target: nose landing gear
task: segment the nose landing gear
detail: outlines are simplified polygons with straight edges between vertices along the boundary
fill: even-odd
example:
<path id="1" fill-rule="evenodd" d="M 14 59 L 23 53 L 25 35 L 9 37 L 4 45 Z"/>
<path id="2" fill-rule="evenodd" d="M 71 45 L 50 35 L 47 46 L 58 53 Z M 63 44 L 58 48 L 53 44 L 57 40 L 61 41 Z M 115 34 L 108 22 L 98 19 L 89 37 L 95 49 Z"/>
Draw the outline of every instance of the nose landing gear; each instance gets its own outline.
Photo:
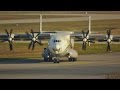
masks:
<path id="1" fill-rule="evenodd" d="M 55 63 L 59 63 L 59 59 L 58 58 L 54 58 L 53 61 Z"/>

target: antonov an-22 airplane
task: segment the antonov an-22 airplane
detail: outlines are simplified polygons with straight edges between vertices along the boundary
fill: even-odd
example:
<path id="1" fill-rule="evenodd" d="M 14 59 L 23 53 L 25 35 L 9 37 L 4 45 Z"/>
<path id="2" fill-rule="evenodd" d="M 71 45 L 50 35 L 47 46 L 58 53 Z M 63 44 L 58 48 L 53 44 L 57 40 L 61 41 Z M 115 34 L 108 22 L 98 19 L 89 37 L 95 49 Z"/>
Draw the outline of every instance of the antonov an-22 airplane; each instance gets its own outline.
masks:
<path id="1" fill-rule="evenodd" d="M 30 45 L 29 43 L 28 49 L 32 48 L 32 50 L 34 50 L 35 44 L 36 43 L 40 44 L 38 45 L 44 45 L 41 42 L 41 41 L 46 39 L 50 41 L 48 41 L 48 45 L 45 49 L 44 47 L 44 51 L 42 55 L 44 59 L 45 63 L 47 61 L 51 61 L 51 60 L 55 63 L 59 63 L 59 58 L 62 57 L 67 57 L 69 61 L 76 61 L 78 57 L 78 53 L 74 48 L 74 42 L 78 41 L 82 41 L 83 42 L 82 46 L 82 50 L 86 50 L 86 44 L 89 43 L 94 43 L 94 40 L 102 41 L 106 41 L 108 45 L 107 46 L 107 51 L 111 51 L 111 49 L 110 45 L 111 41 L 115 41 L 116 42 L 120 41 L 120 36 L 115 36 L 111 35 L 111 30 L 107 30 L 107 35 L 101 34 L 95 34 L 89 33 L 92 31 L 88 30 L 87 32 L 82 31 L 81 33 L 79 32 L 80 33 L 65 31 L 48 32 L 43 32 L 42 29 L 42 21 L 40 21 L 41 28 L 40 32 L 35 32 L 32 30 L 31 29 L 31 33 L 26 32 L 25 34 L 12 34 L 12 30 L 13 32 L 12 28 L 9 33 L 7 30 L 5 30 L 6 34 L 0 34 L 0 38 L 1 42 L 3 42 L 8 41 L 9 43 L 10 50 L 13 50 L 13 44 L 12 46 L 13 41 L 26 40 L 31 40 Z"/>

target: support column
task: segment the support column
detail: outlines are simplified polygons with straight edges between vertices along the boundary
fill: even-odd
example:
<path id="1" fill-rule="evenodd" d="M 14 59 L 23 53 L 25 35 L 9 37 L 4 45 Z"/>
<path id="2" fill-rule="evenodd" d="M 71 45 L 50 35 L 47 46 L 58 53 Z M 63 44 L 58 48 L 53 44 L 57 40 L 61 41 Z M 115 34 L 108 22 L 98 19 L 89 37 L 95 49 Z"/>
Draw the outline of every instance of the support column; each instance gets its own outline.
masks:
<path id="1" fill-rule="evenodd" d="M 89 16 L 89 34 L 91 34 L 91 16 Z"/>
<path id="2" fill-rule="evenodd" d="M 38 32 L 42 33 L 42 14 L 40 14 L 40 31 Z"/>
<path id="3" fill-rule="evenodd" d="M 89 16 L 89 34 L 91 34 L 91 16 Z M 89 47 L 90 46 L 90 42 L 88 42 Z"/>

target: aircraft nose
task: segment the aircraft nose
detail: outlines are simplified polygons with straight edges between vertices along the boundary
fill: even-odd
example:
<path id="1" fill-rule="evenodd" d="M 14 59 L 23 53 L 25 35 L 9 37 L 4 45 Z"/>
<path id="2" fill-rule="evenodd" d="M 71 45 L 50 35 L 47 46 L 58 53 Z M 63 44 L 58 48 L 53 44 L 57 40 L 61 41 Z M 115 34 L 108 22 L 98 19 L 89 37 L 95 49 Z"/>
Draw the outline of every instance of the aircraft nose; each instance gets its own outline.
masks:
<path id="1" fill-rule="evenodd" d="M 55 51 L 59 51 L 60 50 L 60 46 L 58 45 L 57 45 L 52 49 Z"/>

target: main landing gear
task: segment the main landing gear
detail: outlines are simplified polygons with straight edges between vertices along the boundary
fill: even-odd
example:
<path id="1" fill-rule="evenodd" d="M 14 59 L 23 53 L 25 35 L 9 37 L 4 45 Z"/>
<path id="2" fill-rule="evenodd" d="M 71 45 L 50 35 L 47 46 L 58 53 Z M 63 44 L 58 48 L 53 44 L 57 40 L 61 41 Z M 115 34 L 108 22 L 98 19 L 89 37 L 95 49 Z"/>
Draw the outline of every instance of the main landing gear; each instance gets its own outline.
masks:
<path id="1" fill-rule="evenodd" d="M 68 58 L 68 61 L 72 62 L 73 60 L 73 62 L 78 60 L 76 59 L 78 58 Z"/>
<path id="2" fill-rule="evenodd" d="M 57 58 L 52 58 L 54 59 L 50 58 L 44 58 L 44 61 L 47 62 L 52 62 L 53 61 L 55 63 L 59 63 L 59 59 Z"/>
<path id="3" fill-rule="evenodd" d="M 59 59 L 58 58 L 54 58 L 53 61 L 55 63 L 59 63 Z"/>

